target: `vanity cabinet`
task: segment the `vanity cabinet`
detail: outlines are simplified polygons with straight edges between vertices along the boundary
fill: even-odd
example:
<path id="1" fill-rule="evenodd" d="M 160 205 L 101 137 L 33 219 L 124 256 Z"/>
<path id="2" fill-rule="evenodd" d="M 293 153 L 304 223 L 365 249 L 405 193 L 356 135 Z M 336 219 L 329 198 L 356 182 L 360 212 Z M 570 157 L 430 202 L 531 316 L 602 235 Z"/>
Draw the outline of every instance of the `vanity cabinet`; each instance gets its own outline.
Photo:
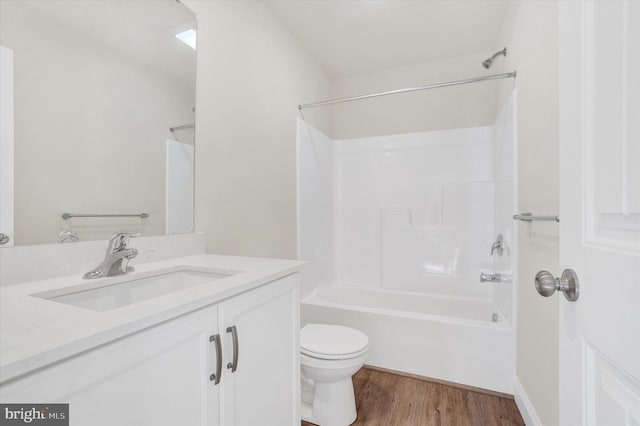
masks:
<path id="1" fill-rule="evenodd" d="M 70 425 L 117 426 L 172 426 L 207 425 L 270 426 L 299 425 L 299 378 L 298 345 L 299 310 L 298 305 L 298 274 L 293 274 L 214 304 L 153 326 L 3 384 L 0 388 L 0 401 L 27 403 L 70 403 Z M 222 374 L 218 377 L 213 377 L 219 367 Z M 212 336 L 219 336 L 217 343 Z"/>

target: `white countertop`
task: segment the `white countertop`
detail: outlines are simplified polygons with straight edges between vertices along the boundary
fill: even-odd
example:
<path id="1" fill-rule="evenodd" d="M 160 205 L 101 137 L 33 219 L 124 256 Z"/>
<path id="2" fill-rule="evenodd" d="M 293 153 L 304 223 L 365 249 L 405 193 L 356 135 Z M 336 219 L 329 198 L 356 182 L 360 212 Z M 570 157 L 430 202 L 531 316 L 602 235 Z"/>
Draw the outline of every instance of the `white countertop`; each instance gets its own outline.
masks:
<path id="1" fill-rule="evenodd" d="M 131 276 L 156 270 L 183 266 L 190 267 L 238 271 L 239 273 L 195 287 L 160 296 L 112 310 L 99 312 L 32 296 L 30 295 L 85 283 L 94 285 L 101 280 L 110 280 L 114 278 L 103 278 L 96 280 L 83 280 L 80 275 L 67 276 L 0 287 L 0 383 L 73 355 L 194 310 L 217 302 L 297 271 L 304 262 L 289 260 L 240 257 L 202 254 L 194 256 L 182 257 L 137 265 Z"/>

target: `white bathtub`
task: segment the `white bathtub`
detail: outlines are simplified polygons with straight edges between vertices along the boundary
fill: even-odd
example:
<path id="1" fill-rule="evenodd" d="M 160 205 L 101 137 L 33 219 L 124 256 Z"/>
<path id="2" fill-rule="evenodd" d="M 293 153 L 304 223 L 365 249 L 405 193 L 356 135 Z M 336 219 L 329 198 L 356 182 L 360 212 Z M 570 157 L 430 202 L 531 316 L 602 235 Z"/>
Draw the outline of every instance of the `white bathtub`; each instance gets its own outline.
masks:
<path id="1" fill-rule="evenodd" d="M 363 331 L 370 338 L 369 357 L 366 364 L 511 394 L 515 371 L 515 344 L 514 331 L 511 323 L 498 314 L 499 321 L 495 322 L 497 310 L 490 299 L 465 298 L 368 289 L 333 285 L 323 285 L 302 301 L 301 314 L 303 324 L 315 322 L 346 325 Z"/>

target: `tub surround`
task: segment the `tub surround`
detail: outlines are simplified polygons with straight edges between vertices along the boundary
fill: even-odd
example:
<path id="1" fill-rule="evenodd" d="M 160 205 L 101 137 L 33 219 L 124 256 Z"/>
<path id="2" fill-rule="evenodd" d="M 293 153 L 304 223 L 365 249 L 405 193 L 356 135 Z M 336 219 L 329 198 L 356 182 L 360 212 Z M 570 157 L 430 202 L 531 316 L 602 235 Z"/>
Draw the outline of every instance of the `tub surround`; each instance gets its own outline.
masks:
<path id="1" fill-rule="evenodd" d="M 310 261 L 303 274 L 301 315 L 303 324 L 310 322 L 345 325 L 363 331 L 372 340 L 369 363 L 375 366 L 512 394 L 515 365 L 515 349 L 513 261 L 516 246 L 511 215 L 515 212 L 514 171 L 513 164 L 516 144 L 514 91 L 492 126 L 451 129 L 353 139 L 333 140 L 303 121 L 298 121 L 299 258 Z M 502 275 L 509 278 L 496 282 L 485 283 L 480 280 L 481 272 Z M 491 250 L 499 234 L 506 248 L 500 253 Z"/>
<path id="2" fill-rule="evenodd" d="M 5 382 L 32 371 L 154 325 L 234 296 L 298 271 L 303 262 L 285 260 L 198 254 L 193 256 L 176 257 L 150 262 L 138 262 L 134 275 L 167 268 L 186 267 L 235 271 L 237 274 L 203 285 L 157 297 L 109 311 L 99 312 L 30 296 L 36 294 L 83 283 L 80 272 L 54 278 L 29 281 L 13 285 L 4 285 L 0 290 L 0 382 Z M 105 251 L 101 241 L 102 250 L 92 258 L 91 264 L 99 262 Z M 28 247 L 36 251 L 46 250 L 46 247 Z M 10 275 L 11 281 L 19 281 L 16 275 Z M 31 258 L 30 266 L 37 265 Z M 3 262 L 7 261 L 2 251 Z M 160 249 L 154 253 L 159 256 Z"/>
<path id="3" fill-rule="evenodd" d="M 303 296 L 309 295 L 317 285 L 333 283 L 350 286 L 422 293 L 493 298 L 495 286 L 480 284 L 478 275 L 484 270 L 506 273 L 510 268 L 510 250 L 502 257 L 491 255 L 491 247 L 500 232 L 507 247 L 512 248 L 512 194 L 511 167 L 503 164 L 513 162 L 510 102 L 494 126 L 446 130 L 345 140 L 332 140 L 302 120 L 298 122 L 298 172 L 299 258 L 310 261 L 303 284 Z M 495 295 L 497 299 L 511 299 L 513 285 L 509 282 L 503 286 L 508 291 Z M 511 303 L 499 303 L 505 309 L 512 309 Z"/>

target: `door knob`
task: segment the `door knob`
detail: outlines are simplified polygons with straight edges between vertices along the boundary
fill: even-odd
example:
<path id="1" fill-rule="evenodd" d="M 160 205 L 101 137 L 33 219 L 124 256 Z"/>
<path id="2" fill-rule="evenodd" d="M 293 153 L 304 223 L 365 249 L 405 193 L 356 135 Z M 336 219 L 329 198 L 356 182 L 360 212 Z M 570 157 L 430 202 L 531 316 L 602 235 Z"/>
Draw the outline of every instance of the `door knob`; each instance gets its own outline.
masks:
<path id="1" fill-rule="evenodd" d="M 564 293 L 565 298 L 569 301 L 576 301 L 579 296 L 579 282 L 576 273 L 571 269 L 565 269 L 560 278 L 556 278 L 549 271 L 540 271 L 536 274 L 535 281 L 535 286 L 538 293 L 543 296 L 546 297 L 553 295 L 556 290 Z"/>
<path id="2" fill-rule="evenodd" d="M 0 245 L 3 245 L 9 242 L 10 240 L 9 236 L 3 233 L 0 233 Z"/>

